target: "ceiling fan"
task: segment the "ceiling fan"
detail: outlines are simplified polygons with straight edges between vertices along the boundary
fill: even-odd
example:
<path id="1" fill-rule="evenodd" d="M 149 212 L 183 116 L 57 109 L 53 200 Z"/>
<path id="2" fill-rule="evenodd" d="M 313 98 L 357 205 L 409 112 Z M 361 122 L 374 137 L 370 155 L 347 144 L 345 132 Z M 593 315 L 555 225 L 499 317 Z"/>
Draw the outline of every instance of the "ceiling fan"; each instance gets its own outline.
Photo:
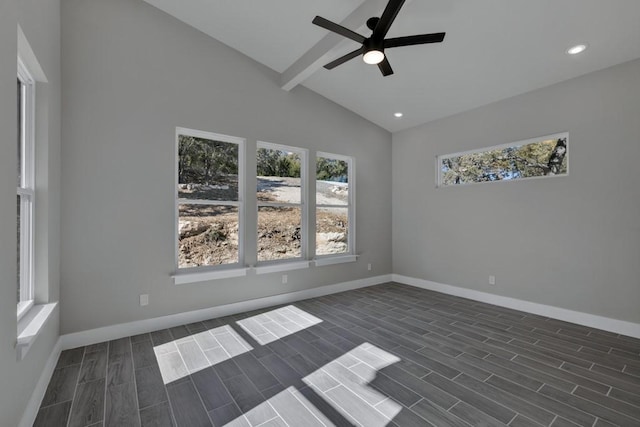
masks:
<path id="1" fill-rule="evenodd" d="M 380 18 L 376 17 L 369 18 L 366 23 L 367 27 L 372 31 L 372 35 L 367 38 L 353 31 L 319 16 L 314 17 L 312 23 L 362 44 L 361 47 L 325 65 L 325 69 L 332 69 L 362 54 L 364 62 L 368 64 L 377 64 L 384 77 L 394 73 L 384 52 L 385 48 L 389 48 L 432 43 L 439 43 L 443 41 L 445 36 L 445 32 L 384 39 L 386 35 L 405 1 L 406 0 L 390 0 Z"/>

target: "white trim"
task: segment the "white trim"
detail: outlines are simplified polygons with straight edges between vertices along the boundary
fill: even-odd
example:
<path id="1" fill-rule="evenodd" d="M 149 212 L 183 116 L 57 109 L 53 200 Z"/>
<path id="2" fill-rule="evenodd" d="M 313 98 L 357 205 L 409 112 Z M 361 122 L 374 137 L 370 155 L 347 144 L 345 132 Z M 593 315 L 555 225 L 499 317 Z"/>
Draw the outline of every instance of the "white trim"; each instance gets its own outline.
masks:
<path id="1" fill-rule="evenodd" d="M 18 54 L 24 64 L 30 71 L 35 80 L 46 84 L 48 81 L 44 72 L 19 24 L 17 25 L 17 38 Z"/>
<path id="2" fill-rule="evenodd" d="M 586 326 L 620 334 L 640 339 L 640 324 L 572 310 L 488 293 L 411 277 L 396 274 L 392 274 L 392 281 L 416 287 L 470 299 L 512 309 Z"/>
<path id="3" fill-rule="evenodd" d="M 277 202 L 268 202 L 261 201 L 257 202 L 257 208 L 264 207 L 274 207 L 281 208 L 279 207 L 290 208 L 299 208 L 302 206 L 301 205 L 297 203 Z"/>
<path id="4" fill-rule="evenodd" d="M 174 280 L 174 284 L 177 285 L 200 282 L 212 280 L 246 276 L 247 274 L 248 268 L 232 268 L 230 269 L 219 269 L 196 272 L 181 272 L 171 276 Z M 187 269 L 182 269 L 183 271 Z"/>
<path id="5" fill-rule="evenodd" d="M 17 305 L 17 316 L 18 324 L 20 321 L 28 311 L 32 308 L 34 304 L 34 300 L 32 298 L 31 300 L 25 301 L 19 301 Z"/>
<path id="6" fill-rule="evenodd" d="M 240 207 L 241 202 L 237 201 L 215 200 L 190 199 L 182 198 L 177 199 L 178 204 L 195 205 L 219 206 L 229 206 Z"/>
<path id="7" fill-rule="evenodd" d="M 302 269 L 306 269 L 310 267 L 310 261 L 306 260 L 300 260 L 302 261 L 286 262 L 275 263 L 273 264 L 260 265 L 253 267 L 257 275 L 264 274 L 286 271 Z"/>
<path id="8" fill-rule="evenodd" d="M 16 342 L 17 360 L 23 360 L 34 341 L 41 332 L 56 308 L 58 303 L 54 303 L 34 305 L 28 312 L 26 312 L 17 324 L 17 338 Z"/>
<path id="9" fill-rule="evenodd" d="M 346 254 L 355 255 L 356 251 L 356 168 L 354 157 L 318 151 L 316 154 L 316 164 L 319 157 L 333 159 L 346 162 L 348 167 L 347 176 L 348 195 L 347 204 L 343 205 L 328 205 L 320 204 L 316 201 L 314 213 L 314 217 L 317 227 L 317 211 L 321 208 L 346 208 L 348 221 L 347 227 L 348 251 Z M 314 177 L 315 191 L 317 195 L 317 177 Z M 317 240 L 316 247 L 312 249 L 315 256 L 317 248 Z M 338 184 L 345 184 L 343 183 L 335 183 Z M 316 233 L 317 236 L 317 228 Z"/>
<path id="10" fill-rule="evenodd" d="M 353 157 L 345 155 L 338 154 L 319 151 L 317 152 L 316 153 L 316 158 L 321 157 L 329 158 L 343 161 L 348 162 L 350 162 L 353 158 Z"/>
<path id="11" fill-rule="evenodd" d="M 17 326 L 17 346 L 21 346 L 30 345 L 37 336 L 41 332 L 42 328 L 53 312 L 58 303 L 54 301 L 54 303 L 34 305 L 20 321 Z"/>
<path id="12" fill-rule="evenodd" d="M 346 255 L 332 256 L 332 255 L 321 257 L 314 259 L 315 265 L 319 267 L 320 266 L 324 266 L 344 263 L 348 263 L 357 261 L 357 255 L 352 255 L 348 254 L 350 255 Z"/>
<path id="13" fill-rule="evenodd" d="M 288 152 L 298 154 L 300 161 L 300 203 L 267 202 L 256 200 L 256 233 L 258 229 L 259 214 L 261 207 L 299 207 L 301 215 L 300 219 L 301 233 L 300 232 L 301 239 L 300 246 L 301 252 L 299 257 L 290 258 L 290 260 L 304 260 L 308 258 L 307 247 L 307 241 L 309 233 L 308 215 L 309 209 L 308 196 L 307 192 L 308 186 L 308 178 L 310 174 L 307 169 L 307 160 L 309 156 L 309 151 L 308 149 L 258 140 L 256 147 L 256 167 L 257 165 L 257 150 L 262 149 Z M 266 262 L 276 261 L 273 258 L 272 260 L 258 261 L 258 264 Z M 258 179 L 257 168 L 255 172 L 256 179 Z M 257 274 L 262 274 L 257 270 L 261 267 L 256 267 Z M 255 241 L 259 246 L 259 238 Z M 273 270 L 276 271 L 286 271 L 284 270 Z M 256 255 L 258 250 L 256 246 Z"/>
<path id="14" fill-rule="evenodd" d="M 217 141 L 224 142 L 234 143 L 240 145 L 244 144 L 246 141 L 244 138 L 228 135 L 198 130 L 180 127 L 176 127 L 176 137 L 180 134 L 205 139 Z"/>
<path id="15" fill-rule="evenodd" d="M 376 285 L 389 282 L 391 278 L 390 274 L 365 278 L 331 285 L 321 286 L 314 288 L 234 303 L 193 311 L 109 326 L 68 334 L 62 336 L 62 349 L 69 349 L 154 331 L 219 317 L 226 316 L 258 309 L 302 300 Z"/>
<path id="16" fill-rule="evenodd" d="M 501 182 L 509 182 L 534 179 L 557 177 L 564 177 L 569 175 L 569 158 L 567 154 L 566 158 L 566 173 L 559 175 L 544 175 L 511 179 L 506 179 L 494 181 L 472 182 L 444 185 L 442 182 L 442 172 L 441 168 L 443 160 L 468 154 L 483 153 L 483 152 L 512 147 L 519 147 L 533 143 L 554 139 L 566 138 L 567 148 L 569 144 L 569 132 L 565 131 L 549 135 L 542 136 L 514 142 L 502 144 L 470 150 L 458 152 L 450 154 L 438 155 L 435 157 L 436 163 L 436 188 L 454 187 L 458 187 L 476 184 L 481 184 Z"/>
<path id="17" fill-rule="evenodd" d="M 317 206 L 319 208 L 337 209 L 341 208 L 348 209 L 349 207 L 349 205 L 348 204 L 336 205 L 326 204 L 322 204 Z M 328 181 L 322 181 L 325 182 L 330 182 Z"/>
<path id="18" fill-rule="evenodd" d="M 257 140 L 257 144 L 256 145 L 257 149 L 261 148 L 280 151 L 291 152 L 295 152 L 301 154 L 308 155 L 309 150 L 305 148 L 298 147 L 275 143 L 261 140 Z M 303 158 L 300 162 L 302 163 Z"/>
<path id="19" fill-rule="evenodd" d="M 20 302 L 26 302 L 33 300 L 35 292 L 34 265 L 35 237 L 34 233 L 35 211 L 35 148 L 36 144 L 35 133 L 36 82 L 31 71 L 22 58 L 23 53 L 28 55 L 29 51 L 23 52 L 19 49 L 28 47 L 28 43 L 24 46 L 19 46 L 17 61 L 17 78 L 21 86 L 18 105 L 20 106 L 19 123 L 21 181 L 17 189 L 20 202 L 20 284 Z M 18 27 L 18 37 L 22 36 L 21 31 Z"/>
<path id="20" fill-rule="evenodd" d="M 235 206 L 238 210 L 238 261 L 232 264 L 211 266 L 207 267 L 217 270 L 229 265 L 237 267 L 235 271 L 243 270 L 241 266 L 245 258 L 244 238 L 246 225 L 244 196 L 245 192 L 245 163 L 246 139 L 238 137 L 180 127 L 176 127 L 175 139 L 174 188 L 174 197 L 175 201 L 174 212 L 174 266 L 177 273 L 172 276 L 175 284 L 189 283 L 217 278 L 223 278 L 236 277 L 244 274 L 230 275 L 229 271 L 218 274 L 204 273 L 192 270 L 206 266 L 196 267 L 179 267 L 179 204 L 215 205 L 220 206 Z M 235 144 L 238 146 L 238 194 L 236 201 L 185 199 L 179 198 L 179 138 L 181 134 L 198 138 Z M 176 280 L 180 275 L 184 280 L 180 279 Z M 203 273 L 206 277 L 202 280 Z"/>
<path id="21" fill-rule="evenodd" d="M 28 402 L 18 427 L 29 427 L 33 426 L 42 401 L 45 395 L 46 391 L 55 369 L 62 349 L 62 340 L 60 336 L 55 344 L 40 376 L 40 377 Z"/>

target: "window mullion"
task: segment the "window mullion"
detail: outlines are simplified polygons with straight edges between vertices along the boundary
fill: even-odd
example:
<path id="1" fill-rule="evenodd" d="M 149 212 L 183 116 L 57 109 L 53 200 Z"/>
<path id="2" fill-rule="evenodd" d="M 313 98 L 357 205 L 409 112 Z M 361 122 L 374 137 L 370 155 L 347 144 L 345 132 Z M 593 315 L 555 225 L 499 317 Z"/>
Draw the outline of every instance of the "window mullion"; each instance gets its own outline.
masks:
<path id="1" fill-rule="evenodd" d="M 304 205 L 303 203 L 287 203 L 267 202 L 257 202 L 257 206 L 260 207 L 298 207 L 302 208 Z"/>
<path id="2" fill-rule="evenodd" d="M 187 199 L 181 198 L 177 200 L 177 204 L 184 204 L 201 205 L 224 206 L 232 206 L 239 207 L 242 202 L 240 201 L 213 200 L 197 199 Z"/>

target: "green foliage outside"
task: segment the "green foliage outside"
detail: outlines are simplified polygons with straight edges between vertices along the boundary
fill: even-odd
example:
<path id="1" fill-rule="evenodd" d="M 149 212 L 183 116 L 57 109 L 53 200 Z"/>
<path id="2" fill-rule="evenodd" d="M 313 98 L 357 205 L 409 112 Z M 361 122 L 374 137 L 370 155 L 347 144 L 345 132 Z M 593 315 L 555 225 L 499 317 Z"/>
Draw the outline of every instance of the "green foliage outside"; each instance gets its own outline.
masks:
<path id="1" fill-rule="evenodd" d="M 274 149 L 258 148 L 257 153 L 257 176 L 288 177 L 299 178 L 301 169 L 301 161 L 298 154 Z M 316 164 L 316 179 L 329 181 L 344 182 L 348 182 L 348 164 L 346 161 L 322 157 L 318 157 Z"/>
<path id="2" fill-rule="evenodd" d="M 301 170 L 301 163 L 299 154 L 274 149 L 258 148 L 257 153 L 257 176 L 268 176 L 300 178 Z"/>
<path id="3" fill-rule="evenodd" d="M 207 184 L 225 182 L 229 181 L 232 175 L 234 182 L 237 178 L 238 170 L 238 144 L 211 140 L 184 135 L 179 135 L 179 163 L 178 167 L 179 179 L 180 184 L 194 183 L 201 184 Z"/>
<path id="4" fill-rule="evenodd" d="M 318 157 L 316 164 L 316 179 L 318 180 L 342 182 L 348 182 L 348 162 L 340 160 L 322 157 Z"/>
<path id="5" fill-rule="evenodd" d="M 457 156 L 442 158 L 441 163 L 442 185 L 458 184 L 509 180 L 550 175 L 567 174 L 567 151 L 566 138 L 556 140 L 552 139 L 539 141 L 525 145 L 494 149 L 482 152 L 464 154 Z"/>

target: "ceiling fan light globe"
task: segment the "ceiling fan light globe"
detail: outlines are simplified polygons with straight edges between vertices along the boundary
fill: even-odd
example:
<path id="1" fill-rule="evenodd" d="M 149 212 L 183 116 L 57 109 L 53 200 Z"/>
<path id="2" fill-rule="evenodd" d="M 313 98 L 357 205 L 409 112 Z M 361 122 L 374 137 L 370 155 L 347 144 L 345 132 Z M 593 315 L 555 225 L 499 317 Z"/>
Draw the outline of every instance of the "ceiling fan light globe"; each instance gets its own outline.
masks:
<path id="1" fill-rule="evenodd" d="M 368 50 L 363 56 L 363 61 L 368 64 L 374 65 L 378 64 L 384 60 L 385 56 L 383 52 L 379 50 Z"/>

